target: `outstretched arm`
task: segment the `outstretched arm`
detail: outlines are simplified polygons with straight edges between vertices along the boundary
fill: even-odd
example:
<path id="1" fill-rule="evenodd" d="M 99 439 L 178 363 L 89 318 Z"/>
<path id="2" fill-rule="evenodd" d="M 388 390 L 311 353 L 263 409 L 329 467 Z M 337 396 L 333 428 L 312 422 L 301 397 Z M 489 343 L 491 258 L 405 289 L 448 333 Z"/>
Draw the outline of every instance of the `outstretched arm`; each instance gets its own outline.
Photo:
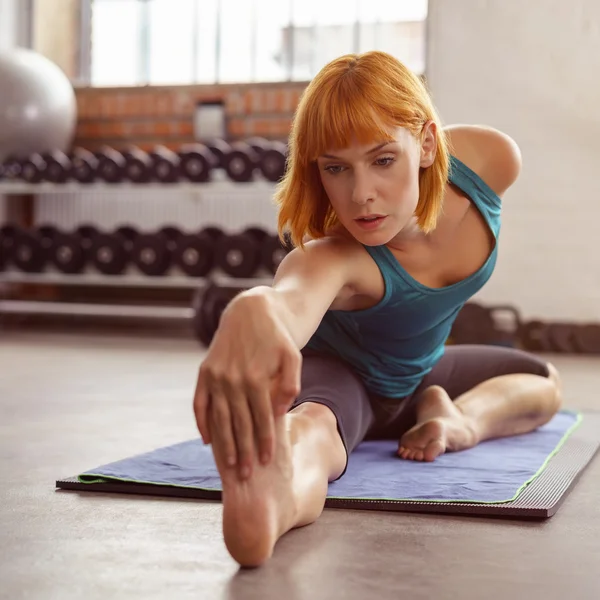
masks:
<path id="1" fill-rule="evenodd" d="M 230 466 L 251 467 L 255 441 L 263 464 L 269 461 L 274 447 L 274 414 L 284 414 L 299 392 L 301 361 L 300 349 L 307 343 L 328 308 L 338 300 L 351 297 L 354 287 L 353 254 L 359 252 L 357 245 L 344 239 L 328 238 L 307 243 L 304 250 L 296 249 L 289 253 L 280 265 L 272 287 L 258 286 L 238 295 L 225 309 L 207 355 L 200 368 L 194 401 L 194 411 L 199 430 L 206 444 L 211 441 L 207 415 L 210 407 L 214 424 L 219 428 Z"/>

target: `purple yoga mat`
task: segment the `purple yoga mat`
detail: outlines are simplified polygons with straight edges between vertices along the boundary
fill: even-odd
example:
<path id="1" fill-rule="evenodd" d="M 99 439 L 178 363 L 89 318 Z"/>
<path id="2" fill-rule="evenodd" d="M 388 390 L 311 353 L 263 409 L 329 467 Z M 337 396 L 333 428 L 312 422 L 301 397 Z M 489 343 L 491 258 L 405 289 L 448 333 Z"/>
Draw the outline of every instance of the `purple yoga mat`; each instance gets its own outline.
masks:
<path id="1" fill-rule="evenodd" d="M 547 463 L 581 421 L 582 417 L 579 413 L 561 411 L 547 424 L 528 434 L 484 442 L 469 450 L 444 454 L 431 463 L 405 461 L 396 456 L 397 441 L 364 441 L 351 455 L 345 476 L 329 485 L 328 498 L 498 503 L 513 500 L 525 486 L 541 473 Z M 194 439 L 108 464 L 82 473 L 78 478 L 83 483 L 116 480 L 221 491 L 221 482 L 210 448 L 198 439 Z"/>

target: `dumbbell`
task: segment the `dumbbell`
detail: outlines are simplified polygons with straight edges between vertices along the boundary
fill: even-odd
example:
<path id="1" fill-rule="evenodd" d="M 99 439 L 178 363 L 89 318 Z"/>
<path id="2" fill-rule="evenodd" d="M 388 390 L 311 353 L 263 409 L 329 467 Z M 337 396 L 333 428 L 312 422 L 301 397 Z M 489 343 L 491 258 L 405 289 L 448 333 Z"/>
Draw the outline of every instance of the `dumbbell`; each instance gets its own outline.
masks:
<path id="1" fill-rule="evenodd" d="M 128 251 L 131 251 L 133 244 L 137 238 L 140 234 L 137 228 L 131 225 L 121 225 L 115 230 L 115 234 L 119 235 L 125 242 L 125 246 Z"/>
<path id="2" fill-rule="evenodd" d="M 171 226 L 167 226 L 155 233 L 143 234 L 138 235 L 133 244 L 131 254 L 131 259 L 134 265 L 144 274 L 150 276 L 161 276 L 165 274 L 172 264 L 172 258 L 176 248 L 177 241 L 183 234 L 178 228 Z"/>
<path id="3" fill-rule="evenodd" d="M 44 179 L 52 183 L 61 184 L 67 182 L 72 171 L 72 166 L 71 161 L 67 155 L 61 151 L 57 150 L 42 155 L 46 165 L 43 175 Z"/>
<path id="4" fill-rule="evenodd" d="M 2 177 L 7 180 L 16 180 L 20 178 L 21 170 L 21 161 L 16 157 L 11 155 L 6 157 L 2 165 Z"/>
<path id="5" fill-rule="evenodd" d="M 44 180 L 47 164 L 41 154 L 37 153 L 34 153 L 21 161 L 21 165 L 20 176 L 22 180 L 28 183 L 33 184 L 41 183 Z"/>
<path id="6" fill-rule="evenodd" d="M 251 146 L 244 142 L 235 142 L 231 144 L 231 149 L 223 159 L 225 171 L 230 179 L 236 182 L 248 182 L 252 180 L 254 176 L 254 172 L 259 163 L 259 155 Z"/>
<path id="7" fill-rule="evenodd" d="M 107 275 L 120 275 L 125 271 L 131 260 L 131 242 L 126 231 L 117 230 L 113 232 L 106 232 L 98 233 L 92 238 L 89 253 L 89 259 L 92 265 L 101 273 Z"/>
<path id="8" fill-rule="evenodd" d="M 64 232 L 60 231 L 54 236 L 51 249 L 50 260 L 57 270 L 66 274 L 72 274 L 81 273 L 87 265 L 89 253 L 85 250 L 85 240 L 82 235 L 76 232 Z"/>
<path id="9" fill-rule="evenodd" d="M 218 168 L 223 169 L 225 166 L 225 156 L 231 151 L 231 147 L 229 143 L 222 139 L 216 138 L 209 139 L 202 142 L 206 148 L 210 151 L 214 158 L 213 168 Z"/>
<path id="10" fill-rule="evenodd" d="M 207 227 L 197 233 L 182 235 L 177 239 L 175 249 L 173 256 L 173 263 L 177 266 L 187 275 L 193 277 L 204 277 L 213 269 L 215 262 L 216 245 L 218 240 L 222 238 L 224 234 L 219 228 L 213 227 Z"/>
<path id="11" fill-rule="evenodd" d="M 179 151 L 181 175 L 190 181 L 195 182 L 206 182 L 210 180 L 212 170 L 216 164 L 216 159 L 212 152 L 203 144 L 195 143 L 197 144 L 187 144 L 181 147 Z"/>
<path id="12" fill-rule="evenodd" d="M 255 151 L 256 163 L 262 174 L 268 181 L 277 182 L 282 178 L 285 173 L 287 158 L 287 144 L 276 140 L 269 140 L 263 137 L 254 136 L 245 140 L 245 143 Z"/>
<path id="13" fill-rule="evenodd" d="M 166 183 L 175 183 L 181 178 L 181 160 L 179 155 L 171 150 L 163 146 L 156 146 L 150 154 L 152 162 L 152 171 L 153 175 L 159 182 Z"/>
<path id="14" fill-rule="evenodd" d="M 250 227 L 240 233 L 225 235 L 217 241 L 216 252 L 216 264 L 227 274 L 233 277 L 240 278 L 248 278 L 253 276 L 261 265 L 262 253 L 262 244 L 267 235 L 266 231 L 257 227 Z"/>
<path id="15" fill-rule="evenodd" d="M 121 183 L 126 178 L 126 173 L 127 161 L 121 152 L 109 147 L 104 147 L 101 151 L 97 153 L 98 161 L 97 174 L 99 178 L 108 183 Z"/>
<path id="16" fill-rule="evenodd" d="M 85 223 L 79 226 L 78 226 L 75 232 L 80 238 L 82 247 L 88 259 L 91 260 L 92 248 L 94 239 L 102 233 L 99 230 L 96 226 L 92 224 Z"/>
<path id="17" fill-rule="evenodd" d="M 17 226 L 10 224 L 5 224 L 0 229 L 0 252 L 2 253 L 4 268 L 11 262 L 15 238 L 19 230 Z"/>
<path id="18" fill-rule="evenodd" d="M 152 157 L 146 152 L 136 147 L 131 147 L 122 153 L 125 160 L 125 171 L 124 178 L 134 183 L 147 183 L 151 181 L 153 177 L 153 169 L 154 165 Z"/>
<path id="19" fill-rule="evenodd" d="M 260 136 L 252 136 L 252 137 L 244 139 L 243 142 L 252 148 L 259 158 L 271 145 L 271 141 L 264 137 Z"/>
<path id="20" fill-rule="evenodd" d="M 270 273 L 275 274 L 283 258 L 291 251 L 292 247 L 291 241 L 282 242 L 278 235 L 268 235 L 262 240 L 261 251 L 261 263 Z"/>
<path id="21" fill-rule="evenodd" d="M 70 157 L 71 163 L 70 176 L 80 183 L 85 184 L 93 183 L 97 179 L 99 164 L 99 158 L 93 153 L 83 148 L 78 147 L 72 152 Z"/>
<path id="22" fill-rule="evenodd" d="M 518 312 L 514 307 L 508 305 L 486 307 L 472 301 L 464 304 L 453 323 L 450 336 L 454 344 L 474 344 L 515 346 L 519 333 L 522 329 L 521 318 Z M 511 326 L 504 328 L 500 327 L 501 314 L 511 317 Z"/>
<path id="23" fill-rule="evenodd" d="M 575 348 L 577 352 L 585 354 L 600 354 L 600 325 L 591 323 L 589 324 L 582 324 L 574 325 L 573 328 L 575 331 L 574 336 Z"/>
<path id="24" fill-rule="evenodd" d="M 51 258 L 53 240 L 58 233 L 56 228 L 52 226 L 43 227 L 28 229 L 17 229 L 14 236 L 10 253 L 12 264 L 21 271 L 28 273 L 39 273 L 43 272 Z"/>
<path id="25" fill-rule="evenodd" d="M 280 181 L 285 174 L 287 163 L 287 146 L 284 142 L 274 141 L 260 154 L 258 166 L 261 172 L 268 181 L 275 182 Z"/>
<path id="26" fill-rule="evenodd" d="M 195 294 L 192 302 L 192 306 L 194 311 L 193 324 L 194 332 L 196 336 L 203 345 L 209 346 L 218 327 L 222 313 L 235 296 L 245 289 L 237 286 L 218 286 L 211 283 L 204 288 L 199 290 Z"/>

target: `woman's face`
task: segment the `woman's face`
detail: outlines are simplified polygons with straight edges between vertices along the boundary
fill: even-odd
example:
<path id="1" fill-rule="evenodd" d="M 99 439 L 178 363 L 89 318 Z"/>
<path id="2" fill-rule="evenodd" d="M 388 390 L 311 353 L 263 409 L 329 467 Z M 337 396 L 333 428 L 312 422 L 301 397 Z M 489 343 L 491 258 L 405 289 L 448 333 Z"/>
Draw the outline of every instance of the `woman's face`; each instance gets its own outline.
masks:
<path id="1" fill-rule="evenodd" d="M 318 157 L 317 162 L 322 183 L 333 208 L 342 226 L 361 243 L 370 246 L 385 245 L 409 225 L 414 224 L 413 216 L 419 199 L 419 176 L 420 168 L 431 166 L 435 157 L 435 123 L 427 122 L 422 144 L 406 129 L 400 126 L 389 130 L 395 141 L 362 145 L 355 143 L 344 149 L 333 149 Z"/>

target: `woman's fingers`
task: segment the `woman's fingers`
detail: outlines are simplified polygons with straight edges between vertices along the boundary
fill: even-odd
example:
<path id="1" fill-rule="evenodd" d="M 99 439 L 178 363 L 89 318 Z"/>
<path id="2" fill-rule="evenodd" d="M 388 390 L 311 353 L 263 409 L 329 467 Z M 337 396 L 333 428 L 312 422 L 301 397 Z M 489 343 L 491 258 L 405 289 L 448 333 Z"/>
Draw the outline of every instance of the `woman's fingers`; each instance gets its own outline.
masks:
<path id="1" fill-rule="evenodd" d="M 207 385 L 206 375 L 204 369 L 201 367 L 199 371 L 193 403 L 193 408 L 197 426 L 204 443 L 209 445 L 210 441 L 210 432 L 208 424 L 209 396 Z"/>
<path id="2" fill-rule="evenodd" d="M 278 347 L 274 346 L 271 361 L 264 357 L 258 364 L 254 358 L 237 361 L 207 358 L 200 370 L 194 400 L 194 410 L 197 424 L 205 443 L 212 441 L 223 462 L 230 467 L 237 466 L 239 475 L 243 479 L 250 477 L 255 458 L 264 465 L 269 463 L 274 453 L 275 443 L 275 419 L 287 411 L 299 392 L 301 359 L 300 352 L 284 343 Z"/>
<path id="3" fill-rule="evenodd" d="M 217 450 L 222 456 L 228 466 L 232 467 L 237 464 L 237 449 L 235 435 L 232 424 L 232 418 L 227 396 L 223 392 L 218 385 L 211 389 L 211 408 L 210 406 L 212 426 L 215 430 L 212 435 L 213 439 L 218 438 L 217 444 L 219 447 Z"/>
<path id="4" fill-rule="evenodd" d="M 275 438 L 275 431 L 273 410 L 268 383 L 266 381 L 259 384 L 250 384 L 248 387 L 248 396 L 252 414 L 258 455 L 260 462 L 264 465 L 269 463 L 274 452 Z"/>
<path id="5" fill-rule="evenodd" d="M 246 391 L 243 387 L 236 386 L 226 388 L 231 415 L 231 419 L 237 452 L 237 462 L 239 473 L 242 479 L 246 479 L 251 475 L 254 451 L 254 437 L 252 416 L 248 402 Z"/>

